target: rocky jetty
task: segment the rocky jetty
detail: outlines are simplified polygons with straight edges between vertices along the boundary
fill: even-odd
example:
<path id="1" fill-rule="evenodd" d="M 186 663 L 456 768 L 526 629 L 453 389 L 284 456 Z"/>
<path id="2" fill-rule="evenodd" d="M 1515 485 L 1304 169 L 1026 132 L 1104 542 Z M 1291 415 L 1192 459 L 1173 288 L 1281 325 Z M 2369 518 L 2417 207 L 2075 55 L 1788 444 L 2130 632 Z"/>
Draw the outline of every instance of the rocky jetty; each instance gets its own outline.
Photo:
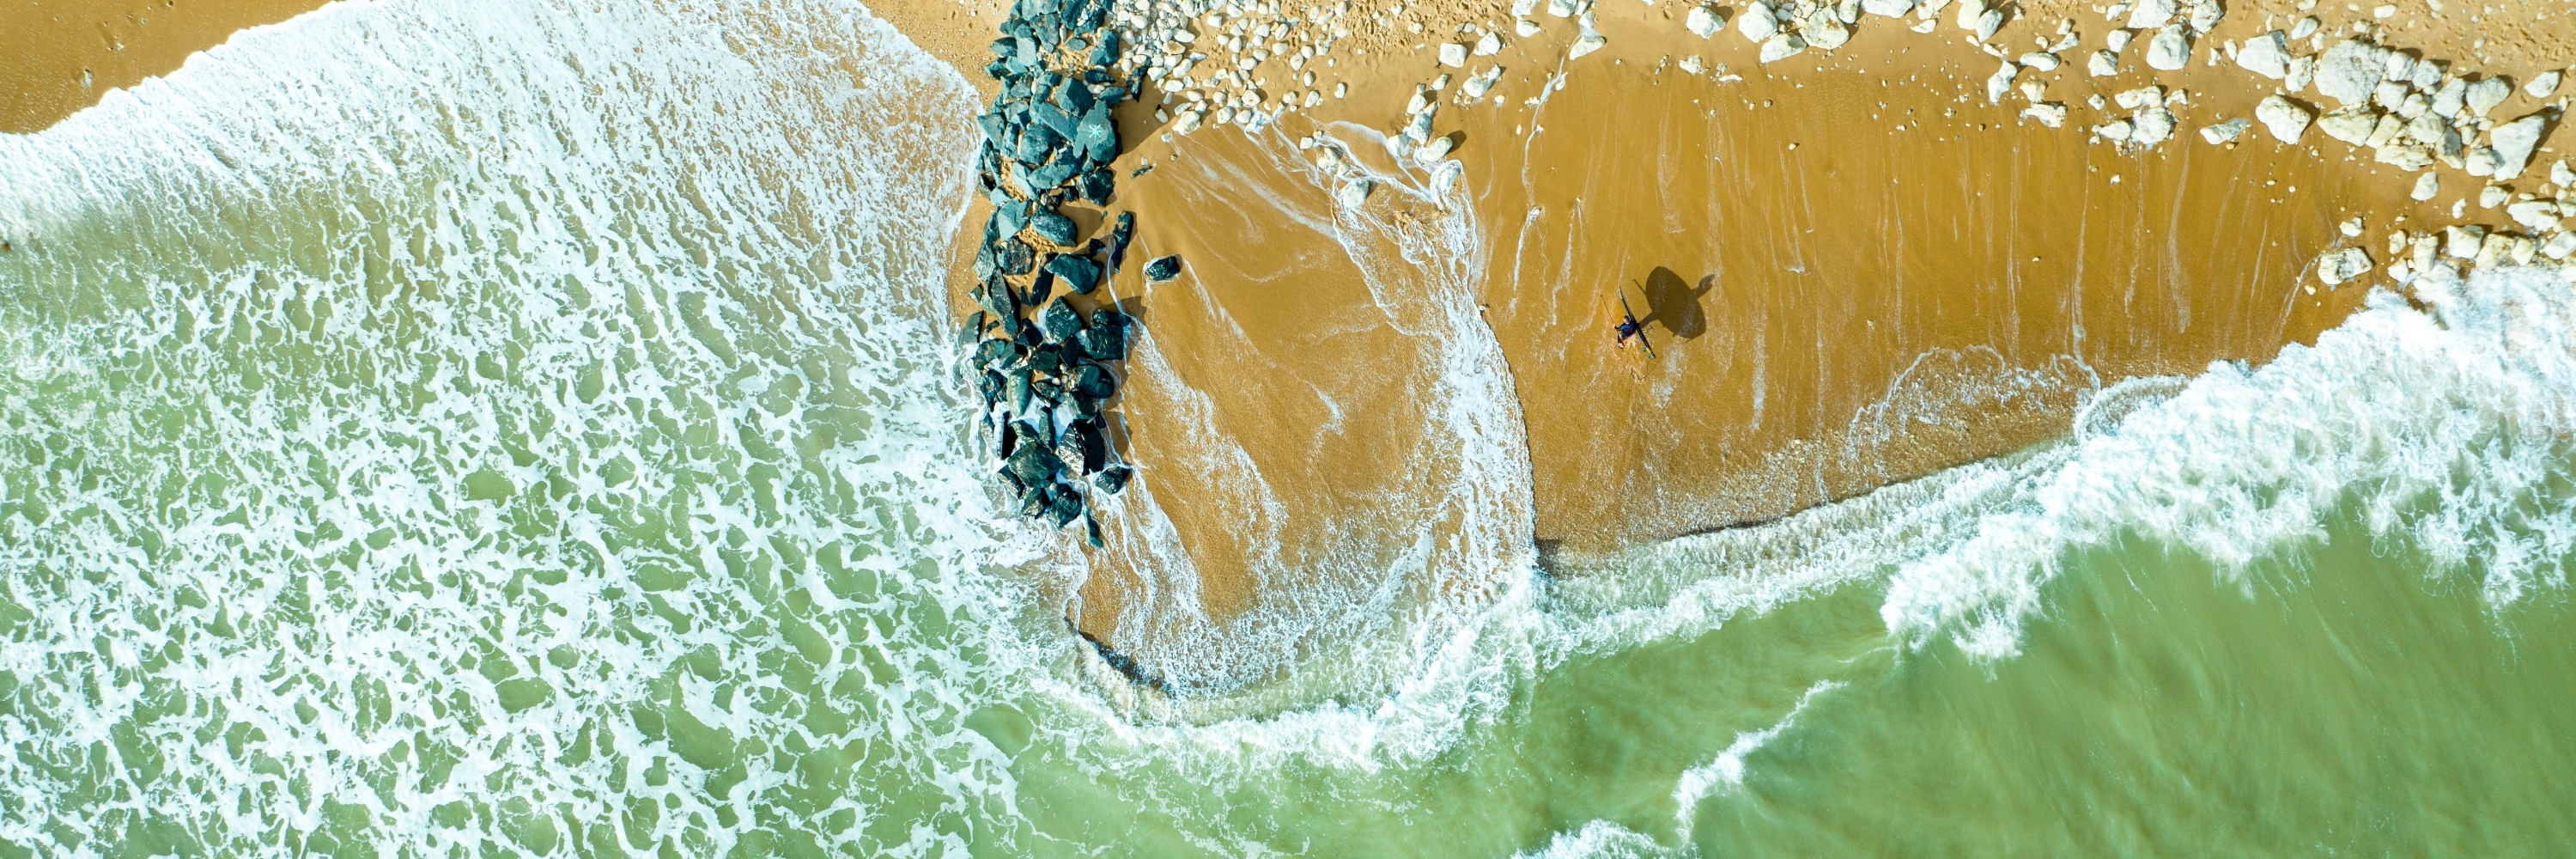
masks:
<path id="1" fill-rule="evenodd" d="M 974 256 L 977 306 L 960 331 L 988 448 L 1017 514 L 1065 526 L 1081 519 L 1092 546 L 1103 544 L 1092 497 L 1122 492 L 1133 471 L 1116 461 L 1104 410 L 1117 395 L 1134 322 L 1108 301 L 1088 301 L 1123 264 L 1134 235 L 1134 213 L 1120 212 L 1102 235 L 1085 236 L 1078 220 L 1063 211 L 1070 204 L 1105 207 L 1113 192 L 1119 143 L 1111 109 L 1134 96 L 1125 79 L 1110 70 L 1119 65 L 1120 35 L 1108 25 L 1110 0 L 1022 0 L 1013 6 L 985 71 L 1003 84 L 988 112 L 977 119 L 987 138 L 978 163 L 980 188 L 994 207 Z M 1077 306 L 1075 295 L 1094 307 L 1087 313 Z"/>

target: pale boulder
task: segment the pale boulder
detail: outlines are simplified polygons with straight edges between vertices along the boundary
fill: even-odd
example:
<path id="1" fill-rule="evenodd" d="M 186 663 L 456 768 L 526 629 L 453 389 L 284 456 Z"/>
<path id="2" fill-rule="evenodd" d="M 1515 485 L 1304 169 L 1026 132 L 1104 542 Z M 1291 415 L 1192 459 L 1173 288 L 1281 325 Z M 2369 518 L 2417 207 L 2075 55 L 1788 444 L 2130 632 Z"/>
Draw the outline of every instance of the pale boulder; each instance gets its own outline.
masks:
<path id="1" fill-rule="evenodd" d="M 2290 57 L 2283 34 L 2277 30 L 2252 38 L 2237 52 L 2236 61 L 2239 66 L 2264 77 L 2274 80 L 2281 80 L 2288 75 Z"/>
<path id="2" fill-rule="evenodd" d="M 2146 51 L 2145 59 L 2149 67 L 2163 71 L 2175 71 L 2184 68 L 2189 62 L 2190 45 L 2183 25 L 2175 24 L 2163 27 L 2150 41 Z"/>
<path id="3" fill-rule="evenodd" d="M 2495 152 L 2496 164 L 2493 174 L 2495 179 L 2504 180 L 2518 176 L 2527 165 L 2530 156 L 2541 139 L 2547 120 L 2544 114 L 2532 114 L 2497 127 L 2489 133 L 2489 147 Z"/>
<path id="4" fill-rule="evenodd" d="M 2255 116 L 2278 141 L 2293 144 L 2297 143 L 2313 119 L 2308 110 L 2278 95 L 2267 97 L 2256 106 Z"/>

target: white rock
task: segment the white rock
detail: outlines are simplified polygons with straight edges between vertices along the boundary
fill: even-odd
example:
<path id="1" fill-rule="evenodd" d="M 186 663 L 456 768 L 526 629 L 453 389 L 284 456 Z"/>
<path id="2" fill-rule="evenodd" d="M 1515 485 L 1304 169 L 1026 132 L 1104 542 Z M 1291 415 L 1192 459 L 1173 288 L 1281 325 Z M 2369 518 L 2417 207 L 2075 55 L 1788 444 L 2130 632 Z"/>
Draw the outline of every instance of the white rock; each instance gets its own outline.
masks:
<path id="1" fill-rule="evenodd" d="M 2374 265 L 2364 249 L 2356 247 L 2347 247 L 2326 253 L 2317 259 L 2318 278 L 2328 285 L 2338 285 L 2348 280 L 2367 274 Z"/>
<path id="2" fill-rule="evenodd" d="M 2409 195 L 2411 199 L 2418 201 L 2428 201 L 2438 194 L 2439 190 L 2437 174 L 2433 173 L 2425 173 L 2420 175 Z"/>
<path id="3" fill-rule="evenodd" d="M 2018 61 L 2020 65 L 2035 69 L 2042 72 L 2053 71 L 2060 67 L 2060 62 L 2054 54 L 2042 52 L 2030 52 L 2022 55 Z"/>
<path id="4" fill-rule="evenodd" d="M 1524 38 L 1534 36 L 1542 32 L 1542 24 L 1525 18 L 1516 20 L 1514 24 L 1514 30 L 1516 34 Z"/>
<path id="5" fill-rule="evenodd" d="M 2486 236 L 2485 227 L 2476 225 L 2454 225 L 2445 228 L 2444 252 L 2451 257 L 2461 259 L 2471 259 L 2476 256 Z"/>
<path id="6" fill-rule="evenodd" d="M 2472 116 L 2483 117 L 2511 94 L 2511 86 L 2502 79 L 2489 77 L 2467 85 L 2465 96 L 2465 104 Z"/>
<path id="7" fill-rule="evenodd" d="M 2034 103 L 2046 101 L 2046 81 L 2041 80 L 2020 83 L 2017 89 L 2026 101 Z"/>
<path id="8" fill-rule="evenodd" d="M 2022 111 L 2020 115 L 2030 118 L 2049 128 L 2061 127 L 2068 115 L 2067 109 L 2061 102 L 2037 102 Z"/>
<path id="9" fill-rule="evenodd" d="M 2235 140 L 2252 124 L 2240 116 L 2202 128 L 2200 133 L 2204 140 L 2213 145 L 2222 144 Z"/>
<path id="10" fill-rule="evenodd" d="M 2176 116 L 2162 107 L 2151 107 L 2138 113 L 2132 122 L 2134 129 L 2130 142 L 2143 147 L 2152 147 L 2170 138 L 2176 126 Z"/>
<path id="11" fill-rule="evenodd" d="M 2438 88 L 2445 77 L 2446 64 L 2437 60 L 2418 60 L 2408 82 L 2414 89 L 2429 93 Z"/>
<path id="12" fill-rule="evenodd" d="M 1462 85 L 1462 91 L 1468 98 L 1481 98 L 1497 83 L 1503 71 L 1501 66 L 1489 67 L 1485 72 L 1470 77 Z M 1689 59 L 1694 63 L 1698 60 L 1696 54 Z"/>
<path id="13" fill-rule="evenodd" d="M 1725 26 L 1725 21 L 1712 6 L 1696 6 L 1689 12 L 1686 21 L 1686 28 L 1693 34 L 1702 38 L 1709 38 Z"/>
<path id="14" fill-rule="evenodd" d="M 2517 223 L 2534 232 L 2544 233 L 2557 231 L 2560 223 L 2559 210 L 2555 203 L 2543 200 L 2535 200 L 2510 204 L 2506 208 L 2507 214 Z"/>
<path id="15" fill-rule="evenodd" d="M 2385 66 L 2385 50 L 2367 43 L 2345 39 L 2328 48 L 2317 63 L 2315 82 L 2321 94 L 2347 104 L 2364 102 L 2370 98 L 2382 76 Z"/>
<path id="16" fill-rule="evenodd" d="M 2363 142 L 2363 146 L 2372 148 L 2385 147 L 2397 142 L 2405 132 L 2406 122 L 2393 115 L 2384 115 L 2377 118 L 2370 134 Z"/>
<path id="17" fill-rule="evenodd" d="M 2236 61 L 2239 66 L 2269 79 L 2280 80 L 2288 75 L 2289 56 L 2283 34 L 2276 30 L 2250 39 L 2237 53 Z"/>
<path id="18" fill-rule="evenodd" d="M 1972 30 L 1976 29 L 1978 21 L 1987 10 L 1985 3 L 1981 0 L 1966 0 L 1960 4 L 1960 8 L 1955 17 L 1955 24 L 1960 28 L 1966 30 Z"/>
<path id="19" fill-rule="evenodd" d="M 1450 137 L 1442 136 L 1431 140 L 1414 150 L 1413 155 L 1418 162 L 1427 165 L 1434 163 L 1446 157 L 1454 145 Z"/>
<path id="20" fill-rule="evenodd" d="M 1562 18 L 1573 16 L 1578 9 L 1574 0 L 1548 0 L 1546 9 L 1549 15 Z"/>
<path id="21" fill-rule="evenodd" d="M 1540 4 L 1539 0 L 1514 0 L 1512 7 L 1512 15 L 1516 17 L 1527 17 L 1537 10 Z"/>
<path id="22" fill-rule="evenodd" d="M 1772 9 L 1764 3 L 1756 2 L 1749 5 L 1743 13 L 1736 18 L 1736 27 L 1749 41 L 1760 44 L 1778 34 L 1777 22 Z"/>
<path id="23" fill-rule="evenodd" d="M 2092 128 L 2095 134 L 2118 143 L 2127 143 L 2131 138 L 2134 132 L 2134 126 L 2127 119 L 2120 119 Z"/>
<path id="24" fill-rule="evenodd" d="M 2317 128 L 2331 138 L 2356 146 L 2365 144 L 2376 128 L 2379 117 L 2378 111 L 2367 104 L 2356 104 L 2330 111 L 2316 119 Z"/>
<path id="25" fill-rule="evenodd" d="M 2358 237 L 2363 234 L 2365 220 L 2359 215 L 2338 223 L 2338 231 L 2348 238 Z"/>
<path id="26" fill-rule="evenodd" d="M 2180 70 L 2188 64 L 2190 47 L 2184 26 L 2178 24 L 2165 26 L 2151 39 L 2144 58 L 2151 68 L 2164 71 Z"/>
<path id="27" fill-rule="evenodd" d="M 1417 84 L 1404 109 L 1404 113 L 1407 117 L 1425 113 L 1436 109 L 1436 103 L 1431 95 L 1428 87 Z"/>
<path id="28" fill-rule="evenodd" d="M 2289 39 L 2305 39 L 2314 34 L 2320 29 L 2320 23 L 2315 17 L 2304 17 L 2295 23 L 2289 35 Z"/>
<path id="29" fill-rule="evenodd" d="M 1706 70 L 1700 55 L 1693 54 L 1685 57 L 1676 64 L 1684 73 L 1696 76 Z"/>
<path id="30" fill-rule="evenodd" d="M 2149 86 L 2117 93 L 2114 97 L 2114 102 L 2124 109 L 2134 110 L 2143 106 L 2161 106 L 2164 102 L 2164 89 L 2159 86 Z"/>
<path id="31" fill-rule="evenodd" d="M 2371 102 L 2380 106 L 2393 110 L 2401 106 L 2410 94 L 2410 87 L 2402 81 L 2383 81 L 2375 86 Z"/>
<path id="32" fill-rule="evenodd" d="M 2572 188 L 2576 188 L 2576 169 L 2572 169 L 2567 161 L 2559 160 L 2552 164 L 2549 173 L 2550 182 L 2560 187 L 2563 193 Z"/>
<path id="33" fill-rule="evenodd" d="M 1363 205 L 1373 189 L 1373 181 L 1366 179 L 1358 179 L 1342 186 L 1336 193 L 1338 203 L 1345 209 L 1356 209 Z"/>
<path id="34" fill-rule="evenodd" d="M 1585 32 L 1579 36 L 1575 43 L 1569 50 L 1568 59 L 1576 59 L 1598 50 L 1606 45 L 1606 38 L 1596 32 Z"/>
<path id="35" fill-rule="evenodd" d="M 1842 23 L 1835 19 L 1831 10 L 1820 10 L 1804 24 L 1801 33 L 1811 46 L 1827 51 L 1835 50 L 1847 43 L 1850 37 L 1850 31 Z"/>
<path id="36" fill-rule="evenodd" d="M 2464 166 L 2464 149 L 2462 140 L 2455 129 L 2433 114 L 2424 113 L 2412 120 L 2407 127 L 2408 136 L 2426 146 L 2437 159 L 2454 166 Z"/>
<path id="37" fill-rule="evenodd" d="M 2576 254 L 2576 232 L 2562 232 L 2551 238 L 2540 250 L 2541 254 L 2553 260 L 2563 260 L 2572 254 Z"/>
<path id="38" fill-rule="evenodd" d="M 1184 134 L 1190 134 L 1202 127 L 1203 119 L 1201 112 L 1193 110 L 1181 113 L 1175 123 L 1175 130 Z"/>
<path id="39" fill-rule="evenodd" d="M 1900 17 L 1911 11 L 1915 6 L 1915 0 L 1861 0 L 1860 7 L 1861 11 L 1870 14 L 1891 17 Z"/>
<path id="40" fill-rule="evenodd" d="M 1438 49 L 1438 58 L 1441 65 L 1451 67 L 1463 67 L 1469 55 L 1470 49 L 1465 43 L 1442 43 Z"/>
<path id="41" fill-rule="evenodd" d="M 2197 0 L 2187 5 L 2188 24 L 2195 34 L 2207 34 L 2224 18 L 2224 7 L 2215 0 Z"/>
<path id="42" fill-rule="evenodd" d="M 2000 103 L 2004 95 L 2010 91 L 2012 83 L 2019 71 L 2018 66 L 2005 61 L 1997 71 L 1986 80 L 1986 90 L 1990 103 Z"/>
<path id="43" fill-rule="evenodd" d="M 2516 265 L 2528 265 L 2532 263 L 2539 245 L 2535 239 L 2527 236 L 2517 236 L 2512 239 L 2510 257 Z"/>
<path id="44" fill-rule="evenodd" d="M 2410 80 L 2415 69 L 2416 61 L 2414 57 L 2402 52 L 2392 51 L 2387 54 L 2382 77 L 2384 81 L 2405 82 Z"/>
<path id="45" fill-rule="evenodd" d="M 2106 35 L 2105 43 L 2107 48 L 2116 53 L 2124 50 L 2132 41 L 2135 34 L 2126 30 L 2115 30 Z"/>
<path id="46" fill-rule="evenodd" d="M 2131 7 L 2126 25 L 2130 29 L 2152 29 L 2166 26 L 2173 18 L 2177 11 L 2175 0 L 2136 0 L 2135 5 Z"/>
<path id="47" fill-rule="evenodd" d="M 1981 42 L 1991 39 L 2004 23 L 2004 12 L 1999 9 L 1988 9 L 1978 17 L 1975 29 L 1975 37 L 1977 41 Z"/>
<path id="48" fill-rule="evenodd" d="M 2498 180 L 2513 179 L 2527 166 L 2529 157 L 2541 138 L 2546 121 L 2546 115 L 2535 113 L 2497 127 L 2489 133 L 2489 146 L 2495 152 L 2496 164 L 2493 175 Z"/>
<path id="49" fill-rule="evenodd" d="M 1478 40 L 1471 53 L 1475 56 L 1491 56 L 1499 53 L 1502 43 L 1498 35 L 1489 31 Z"/>
<path id="50" fill-rule="evenodd" d="M 2420 170 L 2430 165 L 2434 160 L 2432 154 L 2421 145 L 2410 143 L 2394 143 L 2375 147 L 2374 158 L 2378 163 L 2390 164 L 2409 172 Z"/>
<path id="51" fill-rule="evenodd" d="M 2264 124 L 2268 132 L 2281 142 L 2293 144 L 2297 143 L 2313 118 L 2307 110 L 2277 95 L 2267 97 L 2256 106 L 2255 119 Z"/>
<path id="52" fill-rule="evenodd" d="M 2433 93 L 2432 110 L 2435 114 L 2447 118 L 2457 117 L 2464 108 L 2467 85 L 2465 81 L 2454 78 L 2446 81 Z"/>
<path id="53" fill-rule="evenodd" d="M 2483 177 L 2494 175 L 2501 161 L 2494 150 L 2485 146 L 2480 146 L 2469 151 L 2464 159 L 2464 170 L 2471 175 Z"/>
<path id="54" fill-rule="evenodd" d="M 2561 80 L 2562 75 L 2560 71 L 2552 70 L 2540 74 L 2525 85 L 2524 90 L 2532 98 L 2536 100 L 2545 99 L 2556 92 Z"/>
<path id="55" fill-rule="evenodd" d="M 1758 56 L 1758 61 L 1765 64 L 1779 61 L 1795 55 L 1803 51 L 1806 46 L 1804 41 L 1795 34 L 1777 34 L 1763 41 Z"/>
<path id="56" fill-rule="evenodd" d="M 2293 93 L 2299 92 L 2307 88 L 2313 78 L 2315 67 L 2314 57 L 2296 57 L 2289 61 L 2287 74 L 2283 83 L 2284 90 Z"/>
<path id="57" fill-rule="evenodd" d="M 2501 263 L 2513 246 L 2513 238 L 2500 233 L 2491 233 L 2484 238 L 2474 259 L 2475 264 L 2481 267 L 2490 267 Z"/>
<path id="58" fill-rule="evenodd" d="M 2096 52 L 2088 59 L 2088 75 L 2095 77 L 2110 77 L 2118 74 L 2118 56 L 2114 51 L 2105 50 Z"/>

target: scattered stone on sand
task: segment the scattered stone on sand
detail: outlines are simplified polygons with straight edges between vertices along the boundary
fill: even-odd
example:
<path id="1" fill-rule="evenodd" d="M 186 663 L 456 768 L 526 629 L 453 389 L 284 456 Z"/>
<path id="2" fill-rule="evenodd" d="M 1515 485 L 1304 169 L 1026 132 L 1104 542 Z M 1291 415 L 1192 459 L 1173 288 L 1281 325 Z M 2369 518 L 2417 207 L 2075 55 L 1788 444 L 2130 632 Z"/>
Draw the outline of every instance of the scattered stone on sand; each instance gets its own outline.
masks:
<path id="1" fill-rule="evenodd" d="M 2314 16 L 2300 18 L 2293 26 L 2288 38 L 2295 40 L 2303 40 L 2318 32 L 2321 27 L 2320 22 Z"/>
<path id="2" fill-rule="evenodd" d="M 2556 69 L 2540 73 L 2525 85 L 2524 92 L 2535 100 L 2545 99 L 2554 94 L 2560 85 L 2562 73 Z"/>
<path id="3" fill-rule="evenodd" d="M 1498 54 L 1502 48 L 1502 41 L 1498 34 L 1491 32 L 1481 34 L 1472 51 L 1473 56 L 1492 56 Z"/>
<path id="4" fill-rule="evenodd" d="M 2265 98 L 2255 108 L 2255 119 L 2263 124 L 2269 133 L 2282 143 L 2296 144 L 2311 122 L 2312 117 L 2308 110 L 2276 94 Z"/>
<path id="5" fill-rule="evenodd" d="M 2060 65 L 2060 60 L 2054 54 L 2034 51 L 2021 55 L 2017 62 L 2021 65 L 2043 72 L 2055 71 Z"/>
<path id="6" fill-rule="evenodd" d="M 2146 106 L 2160 106 L 2164 104 L 2164 89 L 2159 86 L 2149 86 L 2116 93 L 2113 101 L 2123 109 L 2133 110 Z"/>
<path id="7" fill-rule="evenodd" d="M 2472 116 L 2483 118 L 2510 96 L 2512 89 L 2509 83 L 2502 78 L 2490 77 L 2466 85 L 2464 99 L 2466 108 Z"/>
<path id="8" fill-rule="evenodd" d="M 2142 147 L 2153 147 L 2170 138 L 2177 124 L 2176 117 L 2169 111 L 2161 107 L 2151 107 L 2139 112 L 2132 120 L 2133 130 L 2131 144 Z"/>
<path id="9" fill-rule="evenodd" d="M 2496 127 L 2489 134 L 2489 147 L 2493 150 L 2496 163 L 2492 176 L 2500 180 L 2517 177 L 2527 165 L 2530 156 L 2542 137 L 2547 121 L 2546 114 L 2536 113 Z"/>
<path id="10" fill-rule="evenodd" d="M 1501 66 L 1493 66 L 1475 75 L 1471 76 L 1461 85 L 1462 93 L 1469 98 L 1481 98 L 1497 83 L 1504 70 Z"/>
<path id="11" fill-rule="evenodd" d="M 2119 58 L 2116 52 L 2110 50 L 2096 51 L 2088 60 L 2087 73 L 2093 77 L 2108 77 L 2117 75 L 2119 71 Z"/>
<path id="12" fill-rule="evenodd" d="M 1181 272 L 1182 262 L 1180 255 L 1168 255 L 1148 261 L 1143 273 L 1148 280 L 1154 282 L 1170 281 Z"/>
<path id="13" fill-rule="evenodd" d="M 2576 190 L 2576 168 L 2572 168 L 2568 162 L 2562 159 L 2553 163 L 2549 171 L 2549 179 L 2551 183 L 2560 187 L 2562 195 Z"/>
<path id="14" fill-rule="evenodd" d="M 2478 225 L 2453 225 L 2445 228 L 2444 239 L 2444 251 L 2448 256 L 2458 259 L 2471 259 L 2475 258 L 2486 236 L 2486 228 Z"/>
<path id="15" fill-rule="evenodd" d="M 2280 80 L 2288 76 L 2290 56 L 2283 34 L 2277 30 L 2252 38 L 2238 51 L 2235 60 L 2240 67 L 2269 79 Z"/>
<path id="16" fill-rule="evenodd" d="M 2366 274 L 2373 268 L 2373 262 L 2363 248 L 2347 247 L 2328 252 L 2319 257 L 2316 264 L 2319 279 L 2331 287 Z"/>
<path id="17" fill-rule="evenodd" d="M 2350 39 L 2345 39 L 2328 48 L 2318 61 L 2315 73 L 2315 84 L 2321 94 L 2345 104 L 2364 103 L 2373 95 L 2386 67 L 2386 51 L 2368 43 Z"/>
<path id="18" fill-rule="evenodd" d="M 2019 67 L 2007 60 L 2001 64 L 2000 68 L 1986 80 L 1986 92 L 1990 103 L 1999 104 L 2006 93 L 2010 92 L 2013 81 L 2019 72 Z"/>
<path id="19" fill-rule="evenodd" d="M 1974 29 L 1976 41 L 1983 42 L 1990 40 L 1999 30 L 2005 21 L 2004 12 L 2000 9 L 1987 9 L 1978 17 Z"/>
<path id="20" fill-rule="evenodd" d="M 2540 253 L 2552 260 L 2565 260 L 2572 254 L 2576 254 L 2576 232 L 2560 232 L 2540 248 Z"/>
<path id="21" fill-rule="evenodd" d="M 2203 127 L 2199 132 L 2205 141 L 2213 145 L 2224 144 L 2238 139 L 2252 124 L 2241 116 Z"/>
<path id="22" fill-rule="evenodd" d="M 2547 200 L 2533 200 L 2514 203 L 2506 207 L 2507 214 L 2518 224 L 2537 233 L 2557 232 L 2561 224 L 2560 209 L 2555 202 Z"/>
<path id="23" fill-rule="evenodd" d="M 1829 52 L 1838 49 L 1848 42 L 1850 35 L 1849 29 L 1833 17 L 1833 13 L 1829 8 L 1818 12 L 1802 27 L 1801 34 L 1813 47 Z"/>
<path id="24" fill-rule="evenodd" d="M 1915 0 L 1861 0 L 1860 6 L 1862 11 L 1869 14 L 1890 17 L 1900 17 L 1912 11 L 1916 5 Z"/>
<path id="25" fill-rule="evenodd" d="M 1366 179 L 1357 179 L 1343 185 L 1336 193 L 1336 200 L 1343 209 L 1357 209 L 1363 205 L 1373 189 L 1373 181 Z"/>
<path id="26" fill-rule="evenodd" d="M 1807 44 L 1796 34 L 1778 34 L 1762 41 L 1757 61 L 1766 64 L 1783 60 L 1802 52 Z"/>
<path id="27" fill-rule="evenodd" d="M 1525 38 L 1535 36 L 1542 32 L 1544 28 L 1539 23 L 1526 18 L 1515 20 L 1514 30 L 1517 35 Z"/>
<path id="28" fill-rule="evenodd" d="M 2183 25 L 2166 25 L 2151 39 L 2147 49 L 2145 59 L 2150 68 L 2165 71 L 2181 70 L 2189 63 L 2190 45 Z"/>
<path id="29" fill-rule="evenodd" d="M 2357 215 L 2338 223 L 2338 231 L 2348 238 L 2357 238 L 2361 236 L 2364 230 L 2365 222 L 2363 217 Z"/>
<path id="30" fill-rule="evenodd" d="M 2302 56 L 2293 58 L 2288 64 L 2289 71 L 2283 81 L 2283 89 L 2287 92 L 2296 93 L 2307 89 L 2313 79 L 2315 67 L 2315 57 Z"/>
<path id="31" fill-rule="evenodd" d="M 1451 67 L 1463 67 L 1469 55 L 1470 47 L 1462 43 L 1451 42 L 1441 44 L 1438 49 L 1438 60 L 1441 65 Z"/>
<path id="32" fill-rule="evenodd" d="M 2144 30 L 2164 27 L 2173 19 L 2177 11 L 2176 3 L 2172 0 L 2138 0 L 2130 7 L 2126 28 Z"/>
<path id="33" fill-rule="evenodd" d="M 2315 120 L 2316 127 L 2331 138 L 2358 146 L 2368 140 L 2377 125 L 2380 115 L 2376 109 L 2365 103 L 2350 105 L 2327 112 Z"/>
<path id="34" fill-rule="evenodd" d="M 1759 2 L 1755 2 L 1748 5 L 1745 12 L 1736 19 L 1737 30 L 1751 42 L 1761 45 L 1779 33 L 1773 9 L 1766 4 Z"/>
<path id="35" fill-rule="evenodd" d="M 2504 203 L 2511 198 L 2511 192 L 2502 186 L 2488 185 L 2481 190 L 2476 204 L 2481 208 L 2492 209 Z"/>
<path id="36" fill-rule="evenodd" d="M 1598 50 L 1606 45 L 1606 38 L 1597 32 L 1584 31 L 1569 50 L 1568 59 L 1576 59 Z"/>
<path id="37" fill-rule="evenodd" d="M 1693 35 L 1703 38 L 1709 38 L 1725 27 L 1725 20 L 1714 7 L 1703 5 L 1693 7 L 1686 17 L 1685 26 Z"/>
<path id="38" fill-rule="evenodd" d="M 2062 126 L 2068 115 L 2067 109 L 2062 102 L 2037 102 L 2024 109 L 2020 114 L 2035 120 L 2048 128 L 2057 128 Z"/>

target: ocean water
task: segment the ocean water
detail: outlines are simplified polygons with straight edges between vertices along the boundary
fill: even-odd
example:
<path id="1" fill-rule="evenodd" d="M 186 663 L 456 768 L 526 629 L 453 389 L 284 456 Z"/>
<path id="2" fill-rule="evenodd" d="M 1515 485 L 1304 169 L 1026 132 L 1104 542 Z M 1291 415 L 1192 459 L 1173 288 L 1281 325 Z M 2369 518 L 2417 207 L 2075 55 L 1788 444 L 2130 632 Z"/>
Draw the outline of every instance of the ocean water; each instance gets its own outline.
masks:
<path id="1" fill-rule="evenodd" d="M 1347 686 L 1327 671 L 1162 709 L 1110 681 L 1043 603 L 1073 575 L 1069 541 L 1000 517 L 978 478 L 939 285 L 974 142 L 972 90 L 853 3 L 388 2 L 338 4 L 234 42 L 41 134 L 0 140 L 0 595 L 0 856 L 912 856 L 2553 855 L 2576 838 L 2576 634 L 2566 580 L 2576 548 L 2576 298 L 2551 274 L 2506 271 L 2390 297 L 2273 363 L 2105 387 L 2061 440 L 1751 529 L 1693 536 L 1552 576 L 1521 568 L 1471 611 L 1336 645 L 1403 669 Z"/>

